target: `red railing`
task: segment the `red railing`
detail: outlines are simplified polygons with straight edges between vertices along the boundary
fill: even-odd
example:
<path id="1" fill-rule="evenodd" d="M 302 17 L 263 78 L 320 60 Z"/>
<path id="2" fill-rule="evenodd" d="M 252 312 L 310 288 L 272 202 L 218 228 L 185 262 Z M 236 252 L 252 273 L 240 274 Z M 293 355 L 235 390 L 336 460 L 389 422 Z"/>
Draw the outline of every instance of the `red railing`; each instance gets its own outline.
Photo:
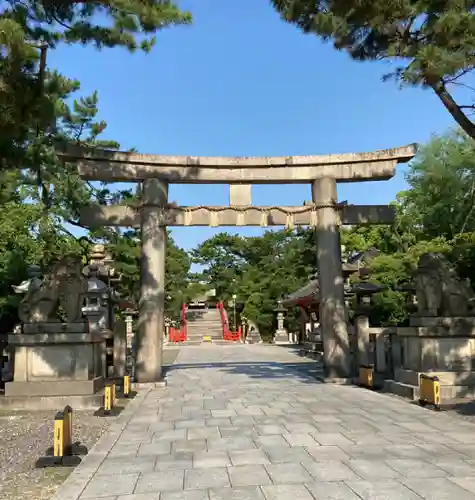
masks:
<path id="1" fill-rule="evenodd" d="M 173 343 L 178 343 L 187 341 L 187 323 L 186 304 L 183 304 L 180 317 L 180 328 L 178 329 L 170 326 L 169 333 L 169 341 Z"/>
<path id="2" fill-rule="evenodd" d="M 220 312 L 221 322 L 223 330 L 223 336 L 224 340 L 233 341 L 240 341 L 242 334 L 242 329 L 240 326 L 236 332 L 229 331 L 229 324 L 225 308 L 224 307 L 224 303 L 221 301 L 219 301 L 216 306 Z"/>

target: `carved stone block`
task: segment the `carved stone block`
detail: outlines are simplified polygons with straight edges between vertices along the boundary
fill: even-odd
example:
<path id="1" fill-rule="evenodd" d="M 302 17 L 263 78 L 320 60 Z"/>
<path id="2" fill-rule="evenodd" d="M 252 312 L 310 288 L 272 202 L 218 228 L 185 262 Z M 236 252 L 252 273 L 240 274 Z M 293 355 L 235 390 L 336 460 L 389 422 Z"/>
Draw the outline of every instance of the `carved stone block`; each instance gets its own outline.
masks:
<path id="1" fill-rule="evenodd" d="M 230 190 L 230 206 L 248 206 L 252 204 L 251 188 L 252 188 L 251 184 L 232 184 L 229 186 Z"/>

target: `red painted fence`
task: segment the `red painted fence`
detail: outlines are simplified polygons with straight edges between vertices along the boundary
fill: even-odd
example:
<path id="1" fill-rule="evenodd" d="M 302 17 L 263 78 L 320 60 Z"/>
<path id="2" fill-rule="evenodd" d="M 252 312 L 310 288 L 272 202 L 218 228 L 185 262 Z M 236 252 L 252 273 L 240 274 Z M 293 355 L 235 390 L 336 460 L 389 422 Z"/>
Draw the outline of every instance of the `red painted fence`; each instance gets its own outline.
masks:
<path id="1" fill-rule="evenodd" d="M 224 303 L 221 301 L 219 301 L 216 306 L 220 312 L 221 320 L 223 331 L 223 336 L 224 340 L 233 341 L 240 341 L 242 334 L 242 329 L 240 326 L 236 332 L 229 331 L 229 325 L 227 315 L 224 307 Z"/>
<path id="2" fill-rule="evenodd" d="M 169 333 L 169 341 L 173 343 L 178 343 L 183 342 L 187 340 L 187 317 L 186 304 L 183 304 L 182 307 L 180 321 L 180 328 L 178 329 L 170 326 Z"/>

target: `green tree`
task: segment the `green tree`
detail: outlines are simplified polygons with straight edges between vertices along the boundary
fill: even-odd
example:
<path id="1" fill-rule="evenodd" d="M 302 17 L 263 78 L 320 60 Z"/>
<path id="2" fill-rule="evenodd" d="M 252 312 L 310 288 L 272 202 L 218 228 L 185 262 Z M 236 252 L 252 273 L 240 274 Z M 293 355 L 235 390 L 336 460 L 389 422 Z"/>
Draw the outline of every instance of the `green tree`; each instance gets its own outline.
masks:
<path id="1" fill-rule="evenodd" d="M 402 205 L 402 218 L 406 220 L 406 225 L 410 225 L 417 229 L 420 236 L 426 239 L 442 236 L 449 240 L 456 238 L 461 234 L 475 232 L 475 141 L 463 133 L 451 132 L 442 136 L 436 136 L 420 150 L 414 161 L 409 166 L 409 170 L 406 177 L 410 188 L 397 196 Z"/>
<path id="2" fill-rule="evenodd" d="M 62 118 L 66 112 L 63 107 L 64 100 L 70 97 L 72 93 L 78 90 L 79 82 L 62 77 L 58 72 L 47 70 L 46 65 L 47 50 L 56 48 L 59 44 L 75 44 L 92 45 L 99 49 L 106 47 L 124 47 L 131 51 L 140 50 L 148 52 L 154 44 L 156 32 L 169 26 L 188 23 L 192 20 L 189 12 L 182 12 L 172 0 L 107 0 L 102 2 L 67 0 L 8 0 L 0 6 L 0 116 L 0 167 L 5 168 L 24 166 L 25 149 L 41 136 L 54 134 L 57 120 Z"/>
<path id="3" fill-rule="evenodd" d="M 275 328 L 275 308 L 279 299 L 307 283 L 308 278 L 315 270 L 316 256 L 313 230 L 298 229 L 294 231 L 267 231 L 263 236 L 246 238 L 225 233 L 221 233 L 206 241 L 193 251 L 193 261 L 204 266 L 201 278 L 217 291 L 217 299 L 228 301 L 233 294 L 237 294 L 238 311 L 256 323 L 263 334 L 269 336 Z M 296 314 L 292 309 L 287 316 L 291 328 L 295 328 Z"/>
<path id="4" fill-rule="evenodd" d="M 475 106 L 472 93 L 471 102 L 458 103 L 453 90 L 455 85 L 465 86 L 475 67 L 475 3 L 471 0 L 333 0 L 270 0 L 285 21 L 296 25 L 306 33 L 313 33 L 325 40 L 332 41 L 336 49 L 346 51 L 353 59 L 361 61 L 388 60 L 395 63 L 395 70 L 385 78 L 394 77 L 404 84 L 415 85 L 432 89 L 460 127 L 475 140 L 475 124 L 470 116 Z"/>

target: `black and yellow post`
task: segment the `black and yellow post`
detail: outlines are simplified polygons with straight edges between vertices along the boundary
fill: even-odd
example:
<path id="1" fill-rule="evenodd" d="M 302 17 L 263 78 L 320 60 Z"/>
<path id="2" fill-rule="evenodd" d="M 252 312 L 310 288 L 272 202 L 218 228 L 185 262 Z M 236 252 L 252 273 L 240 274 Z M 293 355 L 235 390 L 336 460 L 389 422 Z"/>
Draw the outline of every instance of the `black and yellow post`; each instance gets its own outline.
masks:
<path id="1" fill-rule="evenodd" d="M 104 387 L 103 406 L 99 410 L 95 412 L 95 416 L 107 417 L 112 416 L 116 416 L 122 412 L 123 407 L 116 406 L 116 387 L 115 383 L 109 383 Z"/>
<path id="2" fill-rule="evenodd" d="M 136 395 L 137 393 L 131 389 L 131 377 L 128 373 L 123 376 L 122 384 L 120 386 L 120 392 L 118 392 L 118 397 L 123 398 L 129 399 L 133 399 Z"/>
<path id="3" fill-rule="evenodd" d="M 419 404 L 422 406 L 430 405 L 434 407 L 435 411 L 440 409 L 440 382 L 438 377 L 420 374 L 419 381 Z"/>
<path id="4" fill-rule="evenodd" d="M 359 365 L 358 381 L 358 385 L 366 388 L 373 389 L 374 387 L 374 369 L 373 365 Z"/>
<path id="5" fill-rule="evenodd" d="M 72 407 L 66 406 L 63 411 L 57 413 L 54 420 L 53 437 L 53 446 L 46 451 L 46 455 L 38 459 L 36 463 L 36 468 L 57 467 L 73 467 L 81 463 L 80 455 L 87 455 L 87 448 L 77 443 L 73 443 Z"/>
<path id="6" fill-rule="evenodd" d="M 130 375 L 125 374 L 123 378 L 123 395 L 126 399 L 127 398 L 130 396 Z"/>

